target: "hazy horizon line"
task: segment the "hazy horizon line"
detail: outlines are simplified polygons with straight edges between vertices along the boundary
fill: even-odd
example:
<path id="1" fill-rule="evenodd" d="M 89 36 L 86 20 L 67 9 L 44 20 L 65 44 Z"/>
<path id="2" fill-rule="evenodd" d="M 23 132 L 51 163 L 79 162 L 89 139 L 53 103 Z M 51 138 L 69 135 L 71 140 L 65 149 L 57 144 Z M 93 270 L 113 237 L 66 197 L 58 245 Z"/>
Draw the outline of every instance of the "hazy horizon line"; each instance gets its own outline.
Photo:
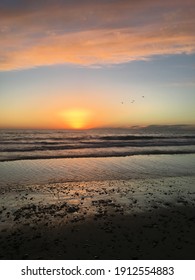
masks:
<path id="1" fill-rule="evenodd" d="M 195 129 L 195 124 L 152 124 L 148 125 L 141 125 L 123 126 L 102 126 L 87 128 L 80 129 L 66 128 L 53 128 L 41 127 L 43 128 L 37 127 L 0 127 L 0 130 L 61 130 L 80 131 L 92 130 L 107 129 L 140 129 L 157 128 L 161 129 L 166 128 L 179 128 L 177 129 L 188 128 Z"/>

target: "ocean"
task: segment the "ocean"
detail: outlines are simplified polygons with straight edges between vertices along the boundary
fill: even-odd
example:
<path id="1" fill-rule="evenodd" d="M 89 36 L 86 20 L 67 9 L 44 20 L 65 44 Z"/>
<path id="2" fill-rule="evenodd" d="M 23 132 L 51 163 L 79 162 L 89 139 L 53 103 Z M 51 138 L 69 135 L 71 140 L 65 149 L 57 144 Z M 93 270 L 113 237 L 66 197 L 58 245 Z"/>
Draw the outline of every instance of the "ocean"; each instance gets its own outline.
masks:
<path id="1" fill-rule="evenodd" d="M 9 185 L 75 181 L 106 180 L 123 180 L 135 178 L 147 178 L 165 176 L 185 176 L 194 175 L 195 157 L 195 131 L 193 127 L 185 126 L 151 126 L 146 128 L 122 129 L 98 129 L 77 131 L 69 130 L 11 130 L 5 129 L 0 130 L 0 174 L 1 180 L 0 185 Z"/>

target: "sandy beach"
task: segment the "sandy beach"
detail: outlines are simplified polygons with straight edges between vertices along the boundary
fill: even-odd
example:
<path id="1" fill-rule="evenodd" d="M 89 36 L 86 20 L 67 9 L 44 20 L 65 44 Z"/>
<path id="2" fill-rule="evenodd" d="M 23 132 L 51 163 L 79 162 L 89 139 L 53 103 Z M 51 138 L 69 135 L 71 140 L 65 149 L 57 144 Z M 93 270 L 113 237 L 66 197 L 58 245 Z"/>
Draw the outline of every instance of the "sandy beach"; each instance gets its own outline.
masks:
<path id="1" fill-rule="evenodd" d="M 0 259 L 194 259 L 195 245 L 195 214 L 194 210 L 195 204 L 195 176 L 190 176 L 164 178 L 103 181 L 76 182 L 21 186 L 9 187 L 1 188 L 0 209 L 0 249 Z"/>

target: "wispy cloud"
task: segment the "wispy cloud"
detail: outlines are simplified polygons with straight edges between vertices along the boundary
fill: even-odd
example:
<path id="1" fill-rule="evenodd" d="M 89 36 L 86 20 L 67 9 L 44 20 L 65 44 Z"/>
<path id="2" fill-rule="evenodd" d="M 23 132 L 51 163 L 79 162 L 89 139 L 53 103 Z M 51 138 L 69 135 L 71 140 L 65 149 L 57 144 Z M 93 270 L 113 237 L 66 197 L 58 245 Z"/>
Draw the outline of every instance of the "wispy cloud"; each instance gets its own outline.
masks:
<path id="1" fill-rule="evenodd" d="M 190 54 L 195 52 L 195 41 L 194 30 L 195 22 L 194 15 L 195 5 L 193 0 L 184 1 L 178 0 L 170 1 L 166 0 L 162 1 L 141 0 L 136 2 L 124 0 L 116 1 L 90 1 L 86 0 L 82 1 L 41 1 L 34 3 L 35 1 L 20 1 L 14 6 L 15 1 L 8 1 L 9 6 L 6 1 L 1 1 L 0 24 L 1 41 L 0 54 L 0 70 L 8 70 L 30 68 L 45 65 L 68 63 L 84 65 L 91 65 L 112 64 L 128 62 L 134 60 L 139 60 L 148 59 L 155 55 L 177 54 L 182 53 Z"/>
<path id="2" fill-rule="evenodd" d="M 195 82 L 193 81 L 189 81 L 185 82 L 174 82 L 170 83 L 167 85 L 164 86 L 178 87 L 182 87 L 186 88 L 191 87 L 195 87 Z"/>

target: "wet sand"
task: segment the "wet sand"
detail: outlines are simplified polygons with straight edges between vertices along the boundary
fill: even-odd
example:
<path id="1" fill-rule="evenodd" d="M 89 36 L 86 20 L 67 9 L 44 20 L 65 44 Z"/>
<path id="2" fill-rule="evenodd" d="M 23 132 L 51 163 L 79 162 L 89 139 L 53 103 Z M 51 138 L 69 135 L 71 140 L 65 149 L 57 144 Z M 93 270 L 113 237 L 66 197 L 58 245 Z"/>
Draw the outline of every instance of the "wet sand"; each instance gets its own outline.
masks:
<path id="1" fill-rule="evenodd" d="M 185 176 L 183 177 L 176 177 L 152 179 L 141 179 L 63 183 L 59 183 L 40 185 L 5 187 L 0 189 L 0 259 L 195 259 L 195 176 Z"/>

